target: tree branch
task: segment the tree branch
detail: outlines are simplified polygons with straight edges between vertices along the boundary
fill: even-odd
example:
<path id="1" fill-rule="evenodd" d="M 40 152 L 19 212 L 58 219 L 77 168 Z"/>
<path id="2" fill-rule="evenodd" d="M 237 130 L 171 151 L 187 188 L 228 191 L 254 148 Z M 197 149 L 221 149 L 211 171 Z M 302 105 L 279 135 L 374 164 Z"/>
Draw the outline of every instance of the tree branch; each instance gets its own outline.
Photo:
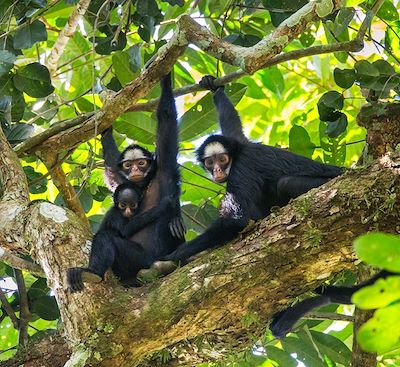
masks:
<path id="1" fill-rule="evenodd" d="M 15 314 L 15 313 L 10 304 L 5 294 L 1 288 L 0 289 L 0 297 L 1 305 L 8 317 L 10 317 L 12 323 L 14 328 L 17 330 L 18 330 L 19 326 L 19 321 Z"/>
<path id="2" fill-rule="evenodd" d="M 91 0 L 81 0 L 77 3 L 76 7 L 68 19 L 66 24 L 59 34 L 57 39 L 51 50 L 51 52 L 48 58 L 46 63 L 50 73 L 50 75 L 54 75 L 57 69 L 57 65 L 59 60 L 62 55 L 69 40 L 73 35 L 79 22 L 88 9 Z"/>
<path id="3" fill-rule="evenodd" d="M 26 347 L 28 340 L 28 325 L 32 317 L 29 307 L 27 292 L 25 283 L 23 275 L 21 270 L 14 269 L 14 273 L 16 278 L 20 302 L 20 311 L 19 326 L 18 331 L 19 329 L 18 343 L 19 347 Z"/>
<path id="4" fill-rule="evenodd" d="M 96 364 L 102 366 L 136 366 L 153 353 L 167 347 L 172 349 L 181 344 L 205 336 L 218 339 L 219 348 L 228 352 L 233 340 L 239 340 L 243 349 L 247 345 L 243 342 L 246 335 L 261 333 L 272 314 L 284 308 L 296 297 L 321 285 L 327 277 L 343 269 L 353 267 L 355 258 L 352 248 L 352 241 L 362 233 L 377 229 L 392 233 L 396 230 L 400 217 L 400 155 L 384 157 L 366 169 L 351 171 L 300 197 L 268 218 L 257 223 L 248 234 L 244 234 L 235 242 L 200 257 L 192 263 L 179 269 L 167 277 L 149 286 L 128 290 L 118 285 L 112 276 L 105 284 L 87 285 L 85 293 L 71 295 L 67 290 L 65 271 L 68 267 L 84 265 L 87 261 L 88 249 L 83 245 L 90 235 L 78 218 L 69 212 L 48 203 L 34 203 L 24 212 L 25 232 L 21 235 L 29 240 L 25 243 L 45 272 L 59 304 L 66 332 L 71 341 L 83 346 L 89 363 L 93 354 L 102 360 Z M 258 320 L 250 328 L 241 322 L 250 312 Z M 96 334 L 96 343 L 90 343 L 90 336 Z M 387 192 L 392 194 L 388 200 Z"/>
<path id="5" fill-rule="evenodd" d="M 45 277 L 45 275 L 43 271 L 39 265 L 35 263 L 29 261 L 17 256 L 12 253 L 1 247 L 0 248 L 0 261 L 1 261 L 10 266 L 16 269 L 28 271 L 34 275 L 41 277 Z"/>

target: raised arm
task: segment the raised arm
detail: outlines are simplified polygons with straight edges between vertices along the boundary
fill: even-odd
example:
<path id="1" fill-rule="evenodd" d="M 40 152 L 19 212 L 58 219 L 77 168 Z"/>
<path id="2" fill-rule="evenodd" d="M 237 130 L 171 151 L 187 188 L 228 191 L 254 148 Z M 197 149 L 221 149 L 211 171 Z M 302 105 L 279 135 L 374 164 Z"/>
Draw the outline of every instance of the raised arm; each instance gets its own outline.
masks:
<path id="1" fill-rule="evenodd" d="M 161 95 L 159 104 L 157 110 L 157 117 L 158 121 L 157 130 L 157 142 L 156 155 L 160 189 L 160 197 L 172 196 L 174 199 L 174 204 L 171 210 L 171 215 L 168 216 L 168 225 L 173 236 L 177 238 L 184 238 L 185 226 L 181 216 L 180 201 L 180 179 L 177 162 L 178 146 L 178 134 L 177 113 L 171 83 L 171 73 L 161 80 Z"/>
<path id="2" fill-rule="evenodd" d="M 111 191 L 114 192 L 117 186 L 125 181 L 124 177 L 119 173 L 119 169 L 117 165 L 120 154 L 112 134 L 112 127 L 111 127 L 102 133 L 101 141 L 103 150 L 103 157 L 105 161 L 105 180 L 106 184 Z"/>
<path id="3" fill-rule="evenodd" d="M 247 142 L 248 140 L 244 134 L 243 131 L 241 120 L 235 108 L 229 99 L 225 94 L 223 86 L 219 87 L 215 86 L 215 80 L 216 78 L 210 75 L 208 75 L 203 77 L 199 83 L 199 85 L 213 92 L 213 100 L 215 105 L 217 109 L 219 122 L 223 136 L 234 138 L 241 142 Z"/>

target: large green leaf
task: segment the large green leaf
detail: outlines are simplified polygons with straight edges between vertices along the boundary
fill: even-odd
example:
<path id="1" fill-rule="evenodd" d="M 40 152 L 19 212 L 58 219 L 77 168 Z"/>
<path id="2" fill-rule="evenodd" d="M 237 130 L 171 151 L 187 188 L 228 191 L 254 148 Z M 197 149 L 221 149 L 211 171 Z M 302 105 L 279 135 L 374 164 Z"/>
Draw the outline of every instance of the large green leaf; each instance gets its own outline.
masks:
<path id="1" fill-rule="evenodd" d="M 399 339 L 400 341 L 400 304 L 397 304 L 377 310 L 372 318 L 362 325 L 357 334 L 357 340 L 364 351 L 369 352 L 374 352 L 381 354 L 400 347 Z"/>
<path id="2" fill-rule="evenodd" d="M 315 144 L 312 143 L 309 135 L 306 129 L 298 125 L 294 125 L 291 129 L 289 135 L 289 148 L 292 152 L 303 155 L 307 157 L 311 158 L 315 149 Z"/>
<path id="3" fill-rule="evenodd" d="M 7 73 L 13 66 L 17 58 L 16 55 L 9 51 L 5 50 L 0 50 L 0 77 Z"/>
<path id="4" fill-rule="evenodd" d="M 400 236 L 391 234 L 381 233 L 368 233 L 357 238 L 354 242 L 354 247 L 358 257 L 369 264 L 381 268 L 395 272 L 400 272 Z"/>
<path id="5" fill-rule="evenodd" d="M 149 144 L 153 144 L 156 140 L 156 134 L 157 122 L 148 114 L 141 112 L 129 112 L 123 114 L 115 121 L 113 125 L 116 130 L 126 135 L 130 138 L 140 143 Z"/>
<path id="6" fill-rule="evenodd" d="M 375 309 L 384 307 L 389 305 L 394 302 L 400 300 L 400 276 L 392 276 L 385 279 L 378 279 L 373 285 L 365 287 L 355 293 L 352 298 L 352 302 L 356 304 L 356 306 L 362 309 Z"/>
<path id="7" fill-rule="evenodd" d="M 48 320 L 54 320 L 59 319 L 60 315 L 57 303 L 54 296 L 49 296 L 45 295 L 37 298 L 32 302 L 31 307 L 31 311 L 36 314 L 43 319 Z"/>
<path id="8" fill-rule="evenodd" d="M 17 30 L 14 36 L 14 48 L 19 49 L 28 49 L 32 47 L 35 43 L 45 41 L 47 40 L 47 33 L 46 29 L 45 24 L 38 20 L 36 20 L 31 23 L 28 23 L 23 27 Z"/>
<path id="9" fill-rule="evenodd" d="M 14 83 L 17 88 L 32 97 L 37 98 L 42 98 L 47 96 L 53 92 L 54 88 L 51 83 L 50 75 L 48 70 L 45 66 L 38 63 L 31 63 L 22 68 L 18 70 L 16 75 L 14 77 Z"/>

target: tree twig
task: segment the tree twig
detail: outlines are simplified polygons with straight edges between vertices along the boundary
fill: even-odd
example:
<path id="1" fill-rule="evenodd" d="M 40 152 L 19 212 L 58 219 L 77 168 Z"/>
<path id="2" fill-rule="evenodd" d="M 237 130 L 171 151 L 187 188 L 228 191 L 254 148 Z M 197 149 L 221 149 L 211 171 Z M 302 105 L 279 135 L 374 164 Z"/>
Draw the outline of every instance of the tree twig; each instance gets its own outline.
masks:
<path id="1" fill-rule="evenodd" d="M 19 330 L 19 334 L 18 343 L 20 347 L 26 347 L 28 340 L 28 325 L 32 317 L 29 307 L 27 291 L 25 283 L 23 276 L 22 271 L 14 268 L 14 272 L 18 288 L 20 307 Z"/>

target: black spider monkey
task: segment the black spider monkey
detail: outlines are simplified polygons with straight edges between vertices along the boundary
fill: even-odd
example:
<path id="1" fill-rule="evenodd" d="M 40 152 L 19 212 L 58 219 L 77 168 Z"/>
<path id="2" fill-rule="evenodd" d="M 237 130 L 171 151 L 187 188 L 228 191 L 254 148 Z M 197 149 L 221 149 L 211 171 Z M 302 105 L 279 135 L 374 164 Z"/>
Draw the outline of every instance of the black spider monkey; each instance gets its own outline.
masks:
<path id="1" fill-rule="evenodd" d="M 106 169 L 106 175 L 109 187 L 113 190 L 117 185 L 130 180 L 144 191 L 143 202 L 140 208 L 140 213 L 144 212 L 160 203 L 163 198 L 171 195 L 174 199 L 174 203 L 170 210 L 130 237 L 131 241 L 138 243 L 143 247 L 147 257 L 155 260 L 175 250 L 184 240 L 185 227 L 182 221 L 179 197 L 180 193 L 180 177 L 177 164 L 178 138 L 177 114 L 171 84 L 171 73 L 161 80 L 161 96 L 157 111 L 158 124 L 157 129 L 156 151 L 154 155 L 144 148 L 137 145 L 132 145 L 128 147 L 120 154 L 113 137 L 111 128 L 102 135 L 102 143 Z"/>
<path id="2" fill-rule="evenodd" d="M 109 209 L 101 223 L 100 227 L 93 239 L 88 268 L 72 268 L 68 269 L 67 274 L 68 285 L 72 292 L 78 292 L 84 290 L 84 281 L 98 282 L 102 280 L 106 271 L 111 268 L 116 276 L 126 285 L 136 285 L 136 276 L 138 271 L 143 268 L 150 266 L 153 259 L 145 250 L 141 245 L 128 239 L 136 232 L 150 223 L 156 220 L 168 210 L 173 205 L 173 196 L 163 198 L 159 205 L 139 214 L 139 210 L 142 198 L 142 190 L 137 187 L 134 183 L 127 181 L 117 187 L 113 195 L 114 201 L 113 207 Z"/>
<path id="3" fill-rule="evenodd" d="M 285 310 L 274 315 L 270 325 L 270 329 L 273 335 L 278 338 L 284 337 L 288 333 L 291 331 L 298 320 L 313 309 L 321 307 L 325 305 L 336 303 L 341 304 L 352 304 L 351 298 L 355 292 L 366 286 L 374 284 L 378 279 L 382 279 L 397 274 L 386 271 L 381 271 L 370 279 L 355 286 L 350 287 L 336 286 L 320 287 L 315 292 L 320 294 L 319 296 L 313 297 L 300 302 L 290 307 Z"/>
<path id="4" fill-rule="evenodd" d="M 198 159 L 206 170 L 211 173 L 216 182 L 227 182 L 226 193 L 220 204 L 219 217 L 206 231 L 190 242 L 181 245 L 173 252 L 162 259 L 178 262 L 184 262 L 190 257 L 204 250 L 225 244 L 234 239 L 240 231 L 244 229 L 250 220 L 259 220 L 269 215 L 272 206 L 282 206 L 288 203 L 290 199 L 297 197 L 311 189 L 319 186 L 342 173 L 342 168 L 317 162 L 285 150 L 257 143 L 250 142 L 244 135 L 240 118 L 237 112 L 225 93 L 223 87 L 216 87 L 212 76 L 206 76 L 198 83 L 203 87 L 213 92 L 213 99 L 219 115 L 219 121 L 223 135 L 210 135 L 197 151 Z M 162 266 L 155 263 L 155 267 Z"/>

